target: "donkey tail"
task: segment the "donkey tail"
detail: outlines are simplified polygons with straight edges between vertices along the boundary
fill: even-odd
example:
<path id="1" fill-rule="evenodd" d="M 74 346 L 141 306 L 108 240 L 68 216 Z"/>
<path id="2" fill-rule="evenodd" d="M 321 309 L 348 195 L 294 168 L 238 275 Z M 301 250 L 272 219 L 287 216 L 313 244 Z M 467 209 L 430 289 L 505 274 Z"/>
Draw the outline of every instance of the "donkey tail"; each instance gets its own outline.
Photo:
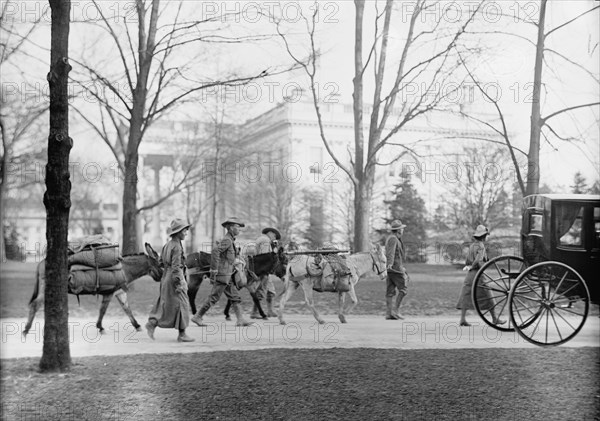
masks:
<path id="1" fill-rule="evenodd" d="M 32 296 L 29 302 L 29 304 L 36 300 L 39 294 L 40 290 L 40 278 L 45 275 L 45 260 L 42 260 L 36 267 L 36 271 L 34 289 Z"/>

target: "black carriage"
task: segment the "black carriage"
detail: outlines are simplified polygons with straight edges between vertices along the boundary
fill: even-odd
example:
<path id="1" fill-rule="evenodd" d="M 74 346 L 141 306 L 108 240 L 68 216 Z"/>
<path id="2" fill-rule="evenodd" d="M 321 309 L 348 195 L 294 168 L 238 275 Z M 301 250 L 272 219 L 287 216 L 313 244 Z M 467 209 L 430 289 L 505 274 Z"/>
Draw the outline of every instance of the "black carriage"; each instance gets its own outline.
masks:
<path id="1" fill-rule="evenodd" d="M 472 294 L 476 311 L 488 325 L 500 330 L 509 331 L 516 330 L 523 339 L 538 345 L 558 345 L 569 341 L 581 330 L 588 316 L 590 304 L 600 304 L 600 195 L 552 194 L 539 194 L 525 197 L 522 210 L 522 222 L 520 235 L 521 256 L 504 255 L 494 258 L 481 267 L 474 280 Z"/>

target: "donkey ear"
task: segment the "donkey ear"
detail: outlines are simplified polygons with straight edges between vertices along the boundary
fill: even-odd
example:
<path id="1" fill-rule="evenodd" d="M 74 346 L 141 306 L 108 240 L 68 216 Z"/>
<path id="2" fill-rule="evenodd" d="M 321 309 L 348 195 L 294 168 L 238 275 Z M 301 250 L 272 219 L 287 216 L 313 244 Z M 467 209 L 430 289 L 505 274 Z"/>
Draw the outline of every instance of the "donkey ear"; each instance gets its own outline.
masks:
<path id="1" fill-rule="evenodd" d="M 158 261 L 159 258 L 157 253 L 156 252 L 149 243 L 145 243 L 145 249 L 148 255 L 152 258 Z"/>

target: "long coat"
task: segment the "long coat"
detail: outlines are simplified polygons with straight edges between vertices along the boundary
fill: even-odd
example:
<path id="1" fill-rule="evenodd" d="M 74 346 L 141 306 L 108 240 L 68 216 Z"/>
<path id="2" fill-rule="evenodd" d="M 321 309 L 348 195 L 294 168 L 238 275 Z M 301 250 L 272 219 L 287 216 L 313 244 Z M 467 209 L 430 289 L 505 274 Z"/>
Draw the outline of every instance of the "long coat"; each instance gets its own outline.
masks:
<path id="1" fill-rule="evenodd" d="M 465 278 L 457 304 L 456 308 L 460 309 L 464 308 L 468 310 L 475 308 L 472 297 L 472 288 L 475 277 L 478 271 L 483 264 L 488 261 L 487 255 L 484 243 L 480 241 L 476 241 L 470 244 L 466 260 L 466 265 L 471 267 Z M 494 303 L 489 293 L 479 288 L 477 298 L 480 309 L 485 310 L 490 309 Z"/>
<path id="2" fill-rule="evenodd" d="M 161 260 L 164 266 L 163 276 L 160 283 L 160 295 L 151 313 L 149 319 L 157 319 L 157 326 L 163 328 L 169 328 L 186 329 L 189 324 L 189 319 L 190 307 L 187 292 L 188 288 L 187 283 L 184 251 L 180 240 L 172 238 L 163 248 L 161 254 Z M 180 288 L 179 292 L 176 287 Z"/>

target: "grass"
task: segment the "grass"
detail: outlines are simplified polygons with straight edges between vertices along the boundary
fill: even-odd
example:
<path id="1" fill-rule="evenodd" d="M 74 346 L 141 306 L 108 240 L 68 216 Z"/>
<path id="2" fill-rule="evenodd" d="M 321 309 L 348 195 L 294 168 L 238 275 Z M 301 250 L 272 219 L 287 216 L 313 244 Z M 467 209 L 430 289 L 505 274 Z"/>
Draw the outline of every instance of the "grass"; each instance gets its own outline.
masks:
<path id="1" fill-rule="evenodd" d="M 600 351 L 596 348 L 418 350 L 408 351 L 388 349 L 334 349 L 325 350 L 281 349 L 184 354 L 75 358 L 71 372 L 60 374 L 40 374 L 37 370 L 38 359 L 2 360 L 3 419 L 152 420 L 451 420 L 591 420 L 598 416 Z"/>
<path id="2" fill-rule="evenodd" d="M 453 313 L 465 273 L 449 265 L 412 264 L 407 266 L 411 281 L 408 287 L 408 294 L 403 304 L 402 311 L 408 315 L 435 315 Z M 18 318 L 27 317 L 28 311 L 27 305 L 34 289 L 35 263 L 6 262 L 0 271 L 0 318 L 14 317 Z M 385 315 L 385 281 L 371 278 L 361 280 L 356 287 L 359 302 L 354 311 L 356 314 Z M 128 294 L 129 303 L 138 321 L 145 320 L 159 294 L 159 284 L 144 278 L 133 283 Z M 69 312 L 71 317 L 89 317 L 95 321 L 101 300 L 98 296 L 81 296 L 78 304 L 77 297 L 69 295 Z M 318 311 L 325 315 L 337 313 L 337 293 L 314 293 Z M 286 307 L 286 313 L 297 313 L 308 314 L 309 310 L 305 305 L 302 290 L 297 290 Z M 204 282 L 201 286 L 196 299 L 197 307 L 210 294 L 210 283 Z M 106 315 L 121 317 L 123 313 L 120 307 L 114 301 L 109 307 Z M 246 312 L 251 310 L 251 299 L 245 288 L 241 293 Z M 225 305 L 225 297 L 212 309 L 209 314 L 216 315 L 222 313 Z M 284 284 L 275 278 L 276 291 L 281 292 Z"/>

